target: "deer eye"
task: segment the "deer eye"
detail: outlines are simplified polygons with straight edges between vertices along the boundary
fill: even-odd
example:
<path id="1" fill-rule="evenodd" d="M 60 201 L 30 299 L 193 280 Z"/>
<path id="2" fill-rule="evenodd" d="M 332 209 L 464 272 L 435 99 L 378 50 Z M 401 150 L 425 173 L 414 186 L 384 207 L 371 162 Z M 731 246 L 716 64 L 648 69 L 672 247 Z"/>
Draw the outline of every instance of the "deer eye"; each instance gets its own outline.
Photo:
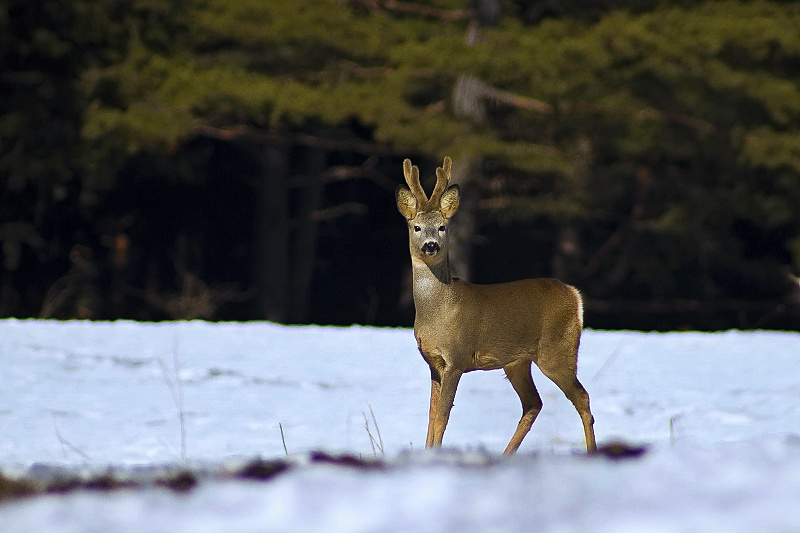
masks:
<path id="1" fill-rule="evenodd" d="M 444 232 L 446 231 L 446 227 L 443 225 L 439 227 L 439 232 Z"/>
<path id="2" fill-rule="evenodd" d="M 420 232 L 421 230 L 420 226 L 416 225 L 414 227 L 414 231 L 416 232 Z"/>

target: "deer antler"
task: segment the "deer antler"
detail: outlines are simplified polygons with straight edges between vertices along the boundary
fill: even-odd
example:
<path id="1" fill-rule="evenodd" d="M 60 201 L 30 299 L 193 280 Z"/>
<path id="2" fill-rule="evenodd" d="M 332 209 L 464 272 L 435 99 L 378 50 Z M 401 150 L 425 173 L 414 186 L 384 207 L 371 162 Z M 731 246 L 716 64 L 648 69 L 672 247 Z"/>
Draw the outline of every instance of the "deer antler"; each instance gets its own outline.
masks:
<path id="1" fill-rule="evenodd" d="M 448 156 L 444 158 L 442 167 L 436 169 L 437 181 L 429 201 L 429 205 L 438 207 L 441 197 L 448 185 L 451 177 L 451 172 L 452 162 L 451 158 Z"/>
<path id="2" fill-rule="evenodd" d="M 409 159 L 405 159 L 403 165 L 404 173 L 406 181 L 412 193 L 417 200 L 420 211 L 421 210 L 437 209 L 442 195 L 446 189 L 450 181 L 451 175 L 452 161 L 449 156 L 444 158 L 443 166 L 436 169 L 437 181 L 430 198 L 428 198 L 421 185 L 419 175 L 419 170 L 417 166 L 413 165 Z"/>
<path id="3" fill-rule="evenodd" d="M 417 166 L 413 165 L 409 159 L 405 159 L 403 163 L 403 168 L 406 181 L 413 195 L 417 200 L 418 205 L 420 208 L 427 207 L 428 202 L 428 198 L 423 189 L 420 182 L 419 170 Z"/>

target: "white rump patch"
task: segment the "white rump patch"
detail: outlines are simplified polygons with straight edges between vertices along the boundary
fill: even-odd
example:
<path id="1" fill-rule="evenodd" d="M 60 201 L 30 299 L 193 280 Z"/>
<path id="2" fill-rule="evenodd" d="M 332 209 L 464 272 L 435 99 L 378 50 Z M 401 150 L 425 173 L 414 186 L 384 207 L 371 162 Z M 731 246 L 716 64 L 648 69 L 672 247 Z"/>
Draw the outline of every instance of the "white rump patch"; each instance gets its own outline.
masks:
<path id="1" fill-rule="evenodd" d="M 574 287 L 570 286 L 569 287 L 573 292 L 576 298 L 577 302 L 578 312 L 578 316 L 581 327 L 583 329 L 584 315 L 584 309 L 583 300 L 579 290 Z"/>

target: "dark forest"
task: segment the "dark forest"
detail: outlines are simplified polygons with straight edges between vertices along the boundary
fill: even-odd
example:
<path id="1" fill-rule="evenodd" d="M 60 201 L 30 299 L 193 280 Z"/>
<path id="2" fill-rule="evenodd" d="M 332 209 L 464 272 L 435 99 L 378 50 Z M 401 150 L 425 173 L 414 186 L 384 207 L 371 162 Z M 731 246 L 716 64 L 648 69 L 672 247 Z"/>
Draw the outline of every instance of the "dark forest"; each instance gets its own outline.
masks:
<path id="1" fill-rule="evenodd" d="M 406 156 L 419 166 L 428 191 L 444 156 L 453 157 L 453 180 L 462 187 L 462 205 L 452 224 L 454 274 L 480 284 L 552 275 L 578 287 L 585 297 L 587 327 L 657 330 L 751 328 L 800 329 L 800 34 L 800 4 L 793 2 L 674 1 L 368 0 L 3 0 L 0 17 L 0 317 L 70 319 L 205 320 L 269 320 L 285 323 L 410 325 L 413 320 L 406 227 L 393 201 Z"/>

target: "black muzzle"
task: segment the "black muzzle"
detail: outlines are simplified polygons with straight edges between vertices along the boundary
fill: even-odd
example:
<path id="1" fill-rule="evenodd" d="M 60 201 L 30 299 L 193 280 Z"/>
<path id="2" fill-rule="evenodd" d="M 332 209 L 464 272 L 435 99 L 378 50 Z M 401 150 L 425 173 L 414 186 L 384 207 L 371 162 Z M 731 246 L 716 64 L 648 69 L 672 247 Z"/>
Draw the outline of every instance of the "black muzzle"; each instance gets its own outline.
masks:
<path id="1" fill-rule="evenodd" d="M 422 252 L 430 256 L 436 255 L 440 251 L 440 247 L 438 243 L 434 242 L 426 242 L 422 247 Z"/>

